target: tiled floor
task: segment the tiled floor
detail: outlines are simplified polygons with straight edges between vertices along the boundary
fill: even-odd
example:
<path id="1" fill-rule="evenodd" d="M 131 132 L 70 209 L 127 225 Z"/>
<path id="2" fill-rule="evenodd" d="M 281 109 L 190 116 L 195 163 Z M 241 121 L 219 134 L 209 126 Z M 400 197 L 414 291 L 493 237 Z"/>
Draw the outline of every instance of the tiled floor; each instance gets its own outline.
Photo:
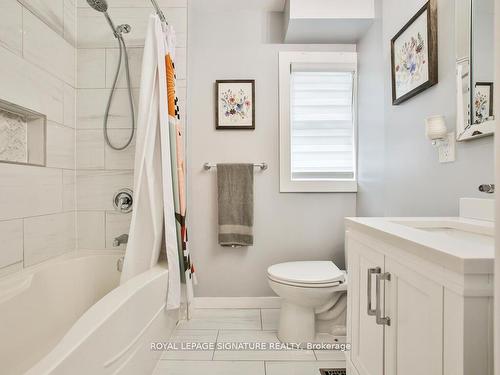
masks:
<path id="1" fill-rule="evenodd" d="M 211 343 L 214 348 L 208 348 L 204 350 L 191 350 L 165 351 L 153 375 L 302 375 L 319 375 L 319 368 L 345 368 L 344 353 L 335 351 L 321 350 L 219 350 L 215 347 L 217 343 L 279 343 L 276 333 L 278 323 L 279 309 L 201 309 L 196 311 L 190 321 L 181 321 L 172 337 L 171 341 L 179 347 L 184 343 L 198 343 L 207 345 Z"/>

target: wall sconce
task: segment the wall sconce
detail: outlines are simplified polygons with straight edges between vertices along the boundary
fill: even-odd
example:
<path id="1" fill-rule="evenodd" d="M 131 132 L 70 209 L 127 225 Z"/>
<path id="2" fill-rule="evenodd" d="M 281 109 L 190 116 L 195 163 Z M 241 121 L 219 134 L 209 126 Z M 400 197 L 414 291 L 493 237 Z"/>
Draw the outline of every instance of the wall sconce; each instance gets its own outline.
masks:
<path id="1" fill-rule="evenodd" d="M 432 116 L 425 119 L 425 126 L 427 138 L 432 141 L 432 145 L 438 149 L 439 155 L 439 163 L 455 162 L 455 133 L 453 132 L 448 133 L 444 116 L 438 115 L 436 116 Z"/>

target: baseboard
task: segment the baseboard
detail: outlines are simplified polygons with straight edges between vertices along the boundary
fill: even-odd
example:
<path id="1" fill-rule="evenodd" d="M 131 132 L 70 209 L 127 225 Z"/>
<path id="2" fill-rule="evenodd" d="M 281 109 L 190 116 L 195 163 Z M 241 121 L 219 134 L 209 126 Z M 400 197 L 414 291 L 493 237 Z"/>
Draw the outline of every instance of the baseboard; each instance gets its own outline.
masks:
<path id="1" fill-rule="evenodd" d="M 281 297 L 195 297 L 192 303 L 192 307 L 199 309 L 204 309 L 227 308 L 225 309 L 238 308 L 243 309 L 260 308 L 267 309 L 280 308 L 281 304 Z"/>

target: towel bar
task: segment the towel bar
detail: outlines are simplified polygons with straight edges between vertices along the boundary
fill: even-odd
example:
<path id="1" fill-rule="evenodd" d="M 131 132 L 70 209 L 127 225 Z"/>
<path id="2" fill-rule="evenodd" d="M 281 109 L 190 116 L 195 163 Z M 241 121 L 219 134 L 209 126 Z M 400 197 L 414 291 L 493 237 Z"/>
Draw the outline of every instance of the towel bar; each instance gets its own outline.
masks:
<path id="1" fill-rule="evenodd" d="M 268 164 L 264 162 L 262 163 L 255 163 L 254 166 L 259 168 L 263 171 L 267 169 L 268 169 Z M 217 165 L 213 163 L 207 163 L 204 163 L 203 167 L 205 170 L 209 170 L 213 168 L 216 168 Z"/>

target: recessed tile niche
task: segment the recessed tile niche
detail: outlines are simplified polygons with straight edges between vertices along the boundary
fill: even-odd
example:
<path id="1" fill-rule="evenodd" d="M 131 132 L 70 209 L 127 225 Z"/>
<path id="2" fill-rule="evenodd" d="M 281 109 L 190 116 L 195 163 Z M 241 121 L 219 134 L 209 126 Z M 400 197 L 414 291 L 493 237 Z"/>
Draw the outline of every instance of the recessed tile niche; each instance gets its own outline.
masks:
<path id="1" fill-rule="evenodd" d="M 0 162 L 9 163 L 45 166 L 46 160 L 46 116 L 41 114 L 8 102 L 0 100 Z"/>

